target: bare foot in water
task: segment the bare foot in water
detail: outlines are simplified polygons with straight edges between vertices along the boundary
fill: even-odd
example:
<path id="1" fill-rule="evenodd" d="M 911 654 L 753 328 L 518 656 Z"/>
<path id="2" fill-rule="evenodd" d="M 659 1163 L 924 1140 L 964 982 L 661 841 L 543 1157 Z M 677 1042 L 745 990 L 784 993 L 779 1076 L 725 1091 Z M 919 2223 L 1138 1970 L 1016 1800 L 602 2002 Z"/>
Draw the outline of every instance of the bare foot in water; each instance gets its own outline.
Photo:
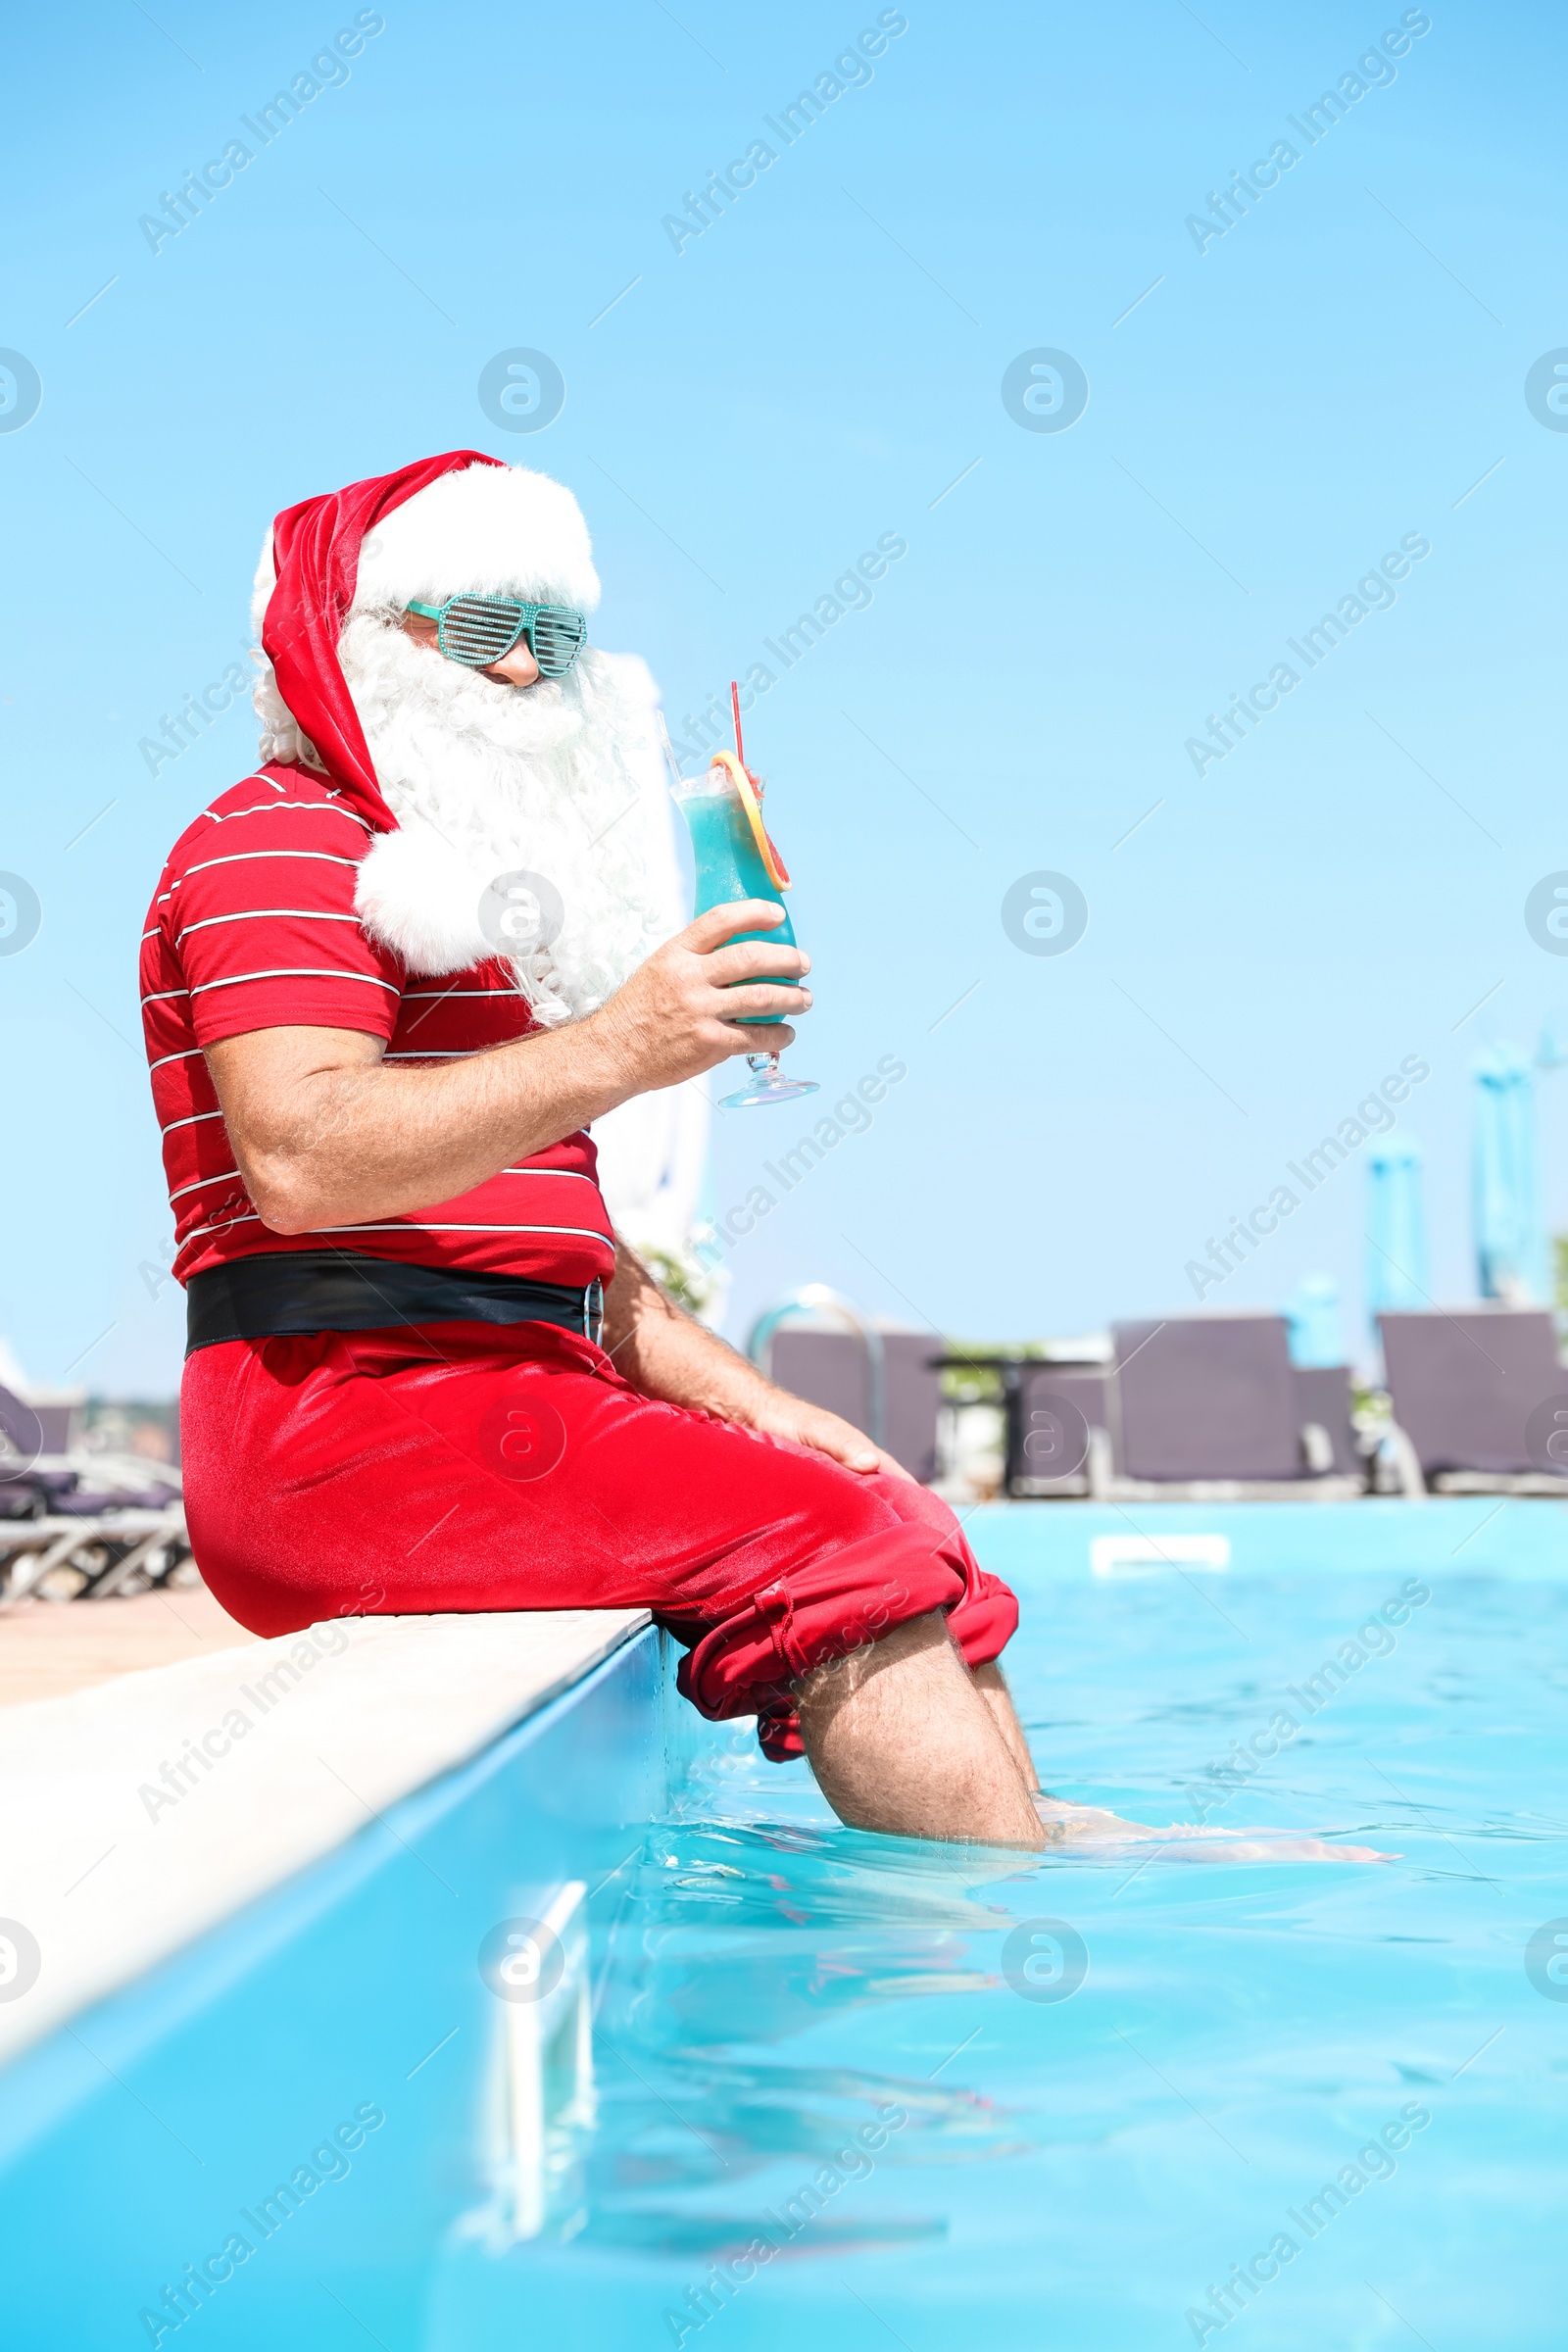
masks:
<path id="1" fill-rule="evenodd" d="M 1194 1825 L 1175 1825 L 1159 1828 L 1130 1822 L 1103 1808 L 1074 1804 L 1040 1790 L 1035 1802 L 1052 1843 L 1109 1848 L 1135 1843 L 1158 1843 L 1171 1859 L 1200 1862 L 1289 1860 L 1388 1861 L 1398 1858 L 1362 1845 L 1340 1844 L 1292 1833 L 1242 1833 Z"/>

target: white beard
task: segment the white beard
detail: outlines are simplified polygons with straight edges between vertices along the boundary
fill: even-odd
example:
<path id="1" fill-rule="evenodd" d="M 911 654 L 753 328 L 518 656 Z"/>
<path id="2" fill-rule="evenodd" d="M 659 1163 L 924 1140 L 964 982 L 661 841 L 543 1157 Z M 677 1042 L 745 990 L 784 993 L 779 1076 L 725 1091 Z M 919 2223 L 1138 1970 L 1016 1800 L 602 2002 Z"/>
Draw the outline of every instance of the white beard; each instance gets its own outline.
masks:
<path id="1" fill-rule="evenodd" d="M 453 662 L 372 612 L 350 614 L 337 649 L 341 669 L 366 736 L 381 793 L 398 819 L 399 831 L 378 836 L 360 867 L 355 906 L 366 929 L 418 976 L 449 976 L 503 951 L 480 922 L 480 901 L 496 876 L 519 869 L 545 878 L 559 895 L 564 917 L 553 942 L 508 958 L 537 1021 L 550 1027 L 594 1011 L 683 920 L 656 727 L 657 691 L 642 662 L 586 649 L 567 677 L 518 691 Z"/>

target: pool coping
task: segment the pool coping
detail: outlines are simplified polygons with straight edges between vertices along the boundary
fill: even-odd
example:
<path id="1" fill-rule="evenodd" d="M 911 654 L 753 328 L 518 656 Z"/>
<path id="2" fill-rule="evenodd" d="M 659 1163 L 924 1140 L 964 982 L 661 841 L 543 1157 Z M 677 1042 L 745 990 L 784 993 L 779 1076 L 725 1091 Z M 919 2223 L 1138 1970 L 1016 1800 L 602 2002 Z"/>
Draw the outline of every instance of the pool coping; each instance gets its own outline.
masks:
<path id="1" fill-rule="evenodd" d="M 0 2064 L 382 1818 L 384 1808 L 470 1759 L 585 1677 L 652 1623 L 645 1609 L 334 1620 L 280 1639 L 126 1676 L 70 1696 L 10 1708 L 0 1715 L 0 1783 L 11 1792 L 0 1907 L 30 1983 L 18 1994 L 0 1989 Z"/>

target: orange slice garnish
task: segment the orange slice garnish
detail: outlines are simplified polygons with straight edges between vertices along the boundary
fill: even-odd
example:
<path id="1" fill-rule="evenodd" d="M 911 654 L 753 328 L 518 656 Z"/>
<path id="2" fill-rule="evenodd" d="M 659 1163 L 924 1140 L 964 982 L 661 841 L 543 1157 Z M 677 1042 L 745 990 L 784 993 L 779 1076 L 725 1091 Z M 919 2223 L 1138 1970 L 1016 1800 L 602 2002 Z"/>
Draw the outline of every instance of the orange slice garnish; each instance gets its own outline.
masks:
<path id="1" fill-rule="evenodd" d="M 791 886 L 790 876 L 781 857 L 770 840 L 762 821 L 760 806 L 749 772 L 734 753 L 722 749 L 712 754 L 710 767 L 724 767 L 734 784 L 746 814 L 766 873 L 776 888 L 787 891 Z"/>

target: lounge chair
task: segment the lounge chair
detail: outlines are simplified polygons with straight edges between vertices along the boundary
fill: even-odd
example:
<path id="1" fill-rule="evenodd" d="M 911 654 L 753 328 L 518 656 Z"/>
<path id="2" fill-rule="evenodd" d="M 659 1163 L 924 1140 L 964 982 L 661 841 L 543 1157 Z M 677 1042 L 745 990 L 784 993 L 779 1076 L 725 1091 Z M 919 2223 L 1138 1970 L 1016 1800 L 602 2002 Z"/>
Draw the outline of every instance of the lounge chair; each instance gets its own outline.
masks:
<path id="1" fill-rule="evenodd" d="M 51 1453 L 42 1449 L 46 1436 L 69 1434 L 63 1420 L 52 1425 L 10 1391 L 0 1387 L 0 1600 L 12 1602 L 35 1593 L 47 1599 L 99 1598 L 168 1583 L 191 1557 L 176 1471 L 128 1456 Z"/>
<path id="2" fill-rule="evenodd" d="M 1365 1479 L 1351 1420 L 1350 1377 L 1346 1366 L 1301 1368 L 1290 1363 L 1286 1323 L 1271 1315 L 1191 1317 L 1115 1326 L 1111 1360 L 1004 1359 L 1008 1420 L 1006 1493 L 1015 1497 L 1090 1497 L 1106 1500 L 1280 1495 L 1338 1498 L 1364 1491 Z"/>
<path id="3" fill-rule="evenodd" d="M 767 1343 L 767 1375 L 786 1390 L 838 1414 L 868 1435 L 923 1484 L 935 1476 L 938 1416 L 941 1403 L 940 1342 L 918 1332 L 873 1331 L 868 1334 L 797 1327 L 776 1328 Z"/>
<path id="4" fill-rule="evenodd" d="M 1004 1367 L 1007 1415 L 1005 1493 L 1015 1497 L 1109 1496 L 1120 1441 L 1119 1397 L 1113 1365 L 1100 1360 L 1043 1360 L 1013 1359 Z"/>
<path id="5" fill-rule="evenodd" d="M 1553 1317 L 1548 1310 L 1495 1306 L 1451 1311 L 1386 1311 L 1379 1319 L 1395 1422 L 1427 1484 L 1436 1492 L 1562 1494 L 1568 1491 L 1568 1372 L 1560 1358 Z"/>
<path id="6" fill-rule="evenodd" d="M 1291 1365 L 1286 1318 L 1268 1313 L 1173 1317 L 1112 1325 L 1117 1417 L 1112 1422 L 1112 1498 L 1340 1499 L 1364 1492 L 1365 1480 L 1342 1425 L 1342 1403 L 1320 1392 L 1312 1375 Z M 1344 1371 L 1332 1372 L 1333 1398 L 1343 1401 L 1348 1384 Z"/>
<path id="7" fill-rule="evenodd" d="M 0 1602 L 12 1603 L 34 1593 L 47 1600 L 99 1599 L 185 1580 L 178 1574 L 192 1556 L 181 1505 L 174 1503 L 160 1511 L 120 1507 L 93 1517 L 47 1517 L 0 1523 Z"/>

